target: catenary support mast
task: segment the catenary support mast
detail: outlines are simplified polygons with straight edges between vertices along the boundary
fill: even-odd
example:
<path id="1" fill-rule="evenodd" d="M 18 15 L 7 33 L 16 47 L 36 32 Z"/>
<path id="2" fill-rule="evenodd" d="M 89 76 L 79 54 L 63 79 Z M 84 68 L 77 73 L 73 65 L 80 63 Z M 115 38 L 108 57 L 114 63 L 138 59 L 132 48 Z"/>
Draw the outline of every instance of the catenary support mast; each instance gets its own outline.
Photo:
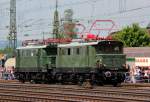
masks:
<path id="1" fill-rule="evenodd" d="M 53 38 L 59 38 L 59 18 L 57 8 L 58 10 L 58 1 L 56 0 L 56 8 L 54 13 L 54 17 L 53 28 Z"/>
<path id="2" fill-rule="evenodd" d="M 13 52 L 16 48 L 17 46 L 17 34 L 16 21 L 16 0 L 10 0 L 10 26 L 9 39 L 10 47 L 13 48 Z"/>

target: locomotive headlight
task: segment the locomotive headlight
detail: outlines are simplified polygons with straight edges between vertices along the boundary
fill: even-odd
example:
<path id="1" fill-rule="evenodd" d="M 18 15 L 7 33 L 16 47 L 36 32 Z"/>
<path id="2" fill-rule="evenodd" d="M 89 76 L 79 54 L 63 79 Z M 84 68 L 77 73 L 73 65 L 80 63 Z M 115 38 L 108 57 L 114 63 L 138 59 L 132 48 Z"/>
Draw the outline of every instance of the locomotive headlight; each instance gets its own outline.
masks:
<path id="1" fill-rule="evenodd" d="M 110 71 L 106 71 L 105 74 L 106 77 L 111 77 L 111 72 Z"/>
<path id="2" fill-rule="evenodd" d="M 99 59 L 100 63 L 102 63 L 102 59 L 101 58 Z"/>
<path id="3" fill-rule="evenodd" d="M 106 64 L 103 64 L 104 67 L 106 67 Z"/>

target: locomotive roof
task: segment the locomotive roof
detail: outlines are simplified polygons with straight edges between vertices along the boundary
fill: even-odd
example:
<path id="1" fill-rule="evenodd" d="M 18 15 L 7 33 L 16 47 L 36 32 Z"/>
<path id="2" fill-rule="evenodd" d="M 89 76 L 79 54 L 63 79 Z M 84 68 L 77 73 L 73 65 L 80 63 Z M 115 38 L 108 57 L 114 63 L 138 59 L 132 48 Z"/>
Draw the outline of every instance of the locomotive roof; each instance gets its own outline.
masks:
<path id="1" fill-rule="evenodd" d="M 100 42 L 107 42 L 105 41 L 114 42 L 118 42 L 119 45 L 119 43 L 122 44 L 124 43 L 113 40 L 100 40 L 102 41 L 89 42 L 74 42 L 67 44 L 59 44 L 58 47 L 72 47 L 85 46 L 92 45 L 96 45 Z"/>
<path id="2" fill-rule="evenodd" d="M 81 42 L 83 43 L 78 42 L 74 42 L 67 44 L 59 44 L 58 47 L 72 47 L 83 46 L 90 45 L 94 45 L 98 44 L 98 41 L 94 42 Z"/>
<path id="3" fill-rule="evenodd" d="M 42 48 L 46 48 L 48 46 L 46 45 L 28 45 L 30 46 L 26 46 L 15 48 L 18 49 L 35 49 Z"/>

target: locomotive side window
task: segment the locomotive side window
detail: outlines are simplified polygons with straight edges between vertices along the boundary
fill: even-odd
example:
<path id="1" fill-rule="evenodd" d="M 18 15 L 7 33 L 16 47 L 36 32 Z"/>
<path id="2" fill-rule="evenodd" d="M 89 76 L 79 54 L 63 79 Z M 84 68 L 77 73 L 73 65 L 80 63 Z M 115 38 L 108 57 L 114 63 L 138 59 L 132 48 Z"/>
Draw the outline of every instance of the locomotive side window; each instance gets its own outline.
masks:
<path id="1" fill-rule="evenodd" d="M 17 50 L 17 56 L 20 56 L 20 50 Z"/>
<path id="2" fill-rule="evenodd" d="M 59 48 L 59 55 L 64 55 L 65 53 L 65 52 L 63 48 Z"/>
<path id="3" fill-rule="evenodd" d="M 59 50 L 59 55 L 80 55 L 81 53 L 81 48 L 77 47 L 79 48 L 59 48 L 59 49 L 58 52 Z"/>
<path id="4" fill-rule="evenodd" d="M 82 51 L 80 51 L 80 54 L 85 55 L 87 55 L 88 54 L 87 49 L 88 51 L 87 47 L 83 46 L 85 47 L 82 47 Z M 87 52 L 87 53 L 86 54 L 86 52 Z"/>
<path id="5" fill-rule="evenodd" d="M 71 54 L 71 50 L 72 49 L 68 48 L 67 53 L 69 56 Z"/>
<path id="6" fill-rule="evenodd" d="M 76 54 L 79 55 L 80 53 L 80 49 L 78 48 L 76 48 Z"/>
<path id="7" fill-rule="evenodd" d="M 30 56 L 37 56 L 38 52 L 38 49 L 31 49 L 29 57 Z"/>
<path id="8" fill-rule="evenodd" d="M 78 48 L 75 47 L 75 48 L 70 49 L 72 50 L 71 54 L 74 55 L 79 55 L 80 53 L 80 48 L 76 47 Z"/>
<path id="9" fill-rule="evenodd" d="M 27 56 L 28 54 L 29 53 L 25 50 L 20 50 L 20 55 L 23 56 Z"/>
<path id="10" fill-rule="evenodd" d="M 20 55 L 23 56 L 37 56 L 38 50 L 39 49 L 28 49 L 26 50 L 20 50 Z"/>
<path id="11" fill-rule="evenodd" d="M 85 47 L 73 47 L 71 48 L 59 48 L 58 51 L 59 55 L 85 55 L 85 53 L 84 53 L 86 49 Z"/>
<path id="12" fill-rule="evenodd" d="M 68 55 L 68 49 L 64 48 L 59 48 L 59 55 Z"/>
<path id="13" fill-rule="evenodd" d="M 59 48 L 59 55 L 80 55 L 81 54 L 81 50 L 80 49 L 82 48 Z"/>

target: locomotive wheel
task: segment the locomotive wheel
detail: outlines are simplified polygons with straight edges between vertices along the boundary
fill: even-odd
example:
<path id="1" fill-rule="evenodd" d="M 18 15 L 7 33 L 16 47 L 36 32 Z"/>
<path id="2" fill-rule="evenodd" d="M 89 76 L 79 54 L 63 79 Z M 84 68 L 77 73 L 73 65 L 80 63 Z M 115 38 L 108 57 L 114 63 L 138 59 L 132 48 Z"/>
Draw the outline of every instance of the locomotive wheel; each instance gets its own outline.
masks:
<path id="1" fill-rule="evenodd" d="M 105 86 L 104 85 L 103 81 L 99 81 L 99 83 L 97 83 L 101 86 Z"/>
<path id="2" fill-rule="evenodd" d="M 113 86 L 116 87 L 117 87 L 118 83 L 114 83 Z"/>
<path id="3" fill-rule="evenodd" d="M 91 77 L 91 84 L 94 85 L 96 84 L 96 81 L 95 74 L 92 74 Z"/>
<path id="4" fill-rule="evenodd" d="M 117 86 L 121 86 L 121 83 L 118 83 Z"/>
<path id="5" fill-rule="evenodd" d="M 69 78 L 70 84 L 76 84 L 77 82 L 76 76 L 77 75 L 73 74 L 68 75 L 71 77 Z"/>
<path id="6" fill-rule="evenodd" d="M 19 79 L 19 74 L 17 73 L 15 73 L 15 77 L 18 81 Z"/>
<path id="7" fill-rule="evenodd" d="M 25 78 L 23 74 L 20 74 L 19 77 L 19 82 L 24 83 L 25 83 Z"/>
<path id="8" fill-rule="evenodd" d="M 91 83 L 90 79 L 86 79 L 83 83 L 82 85 L 84 88 L 88 88 L 89 89 L 93 88 Z"/>
<path id="9" fill-rule="evenodd" d="M 82 86 L 83 82 L 79 81 L 78 80 L 78 85 L 81 86 Z"/>
<path id="10" fill-rule="evenodd" d="M 80 76 L 78 81 L 78 85 L 81 86 L 82 86 L 83 82 L 84 82 L 84 78 L 81 76 Z"/>
<path id="11" fill-rule="evenodd" d="M 31 84 L 35 84 L 35 81 L 34 80 L 30 80 L 30 81 Z"/>
<path id="12" fill-rule="evenodd" d="M 24 83 L 25 83 L 25 80 L 19 80 L 19 82 Z"/>
<path id="13" fill-rule="evenodd" d="M 119 83 L 116 81 L 114 81 L 113 84 L 114 87 L 117 87 Z"/>

